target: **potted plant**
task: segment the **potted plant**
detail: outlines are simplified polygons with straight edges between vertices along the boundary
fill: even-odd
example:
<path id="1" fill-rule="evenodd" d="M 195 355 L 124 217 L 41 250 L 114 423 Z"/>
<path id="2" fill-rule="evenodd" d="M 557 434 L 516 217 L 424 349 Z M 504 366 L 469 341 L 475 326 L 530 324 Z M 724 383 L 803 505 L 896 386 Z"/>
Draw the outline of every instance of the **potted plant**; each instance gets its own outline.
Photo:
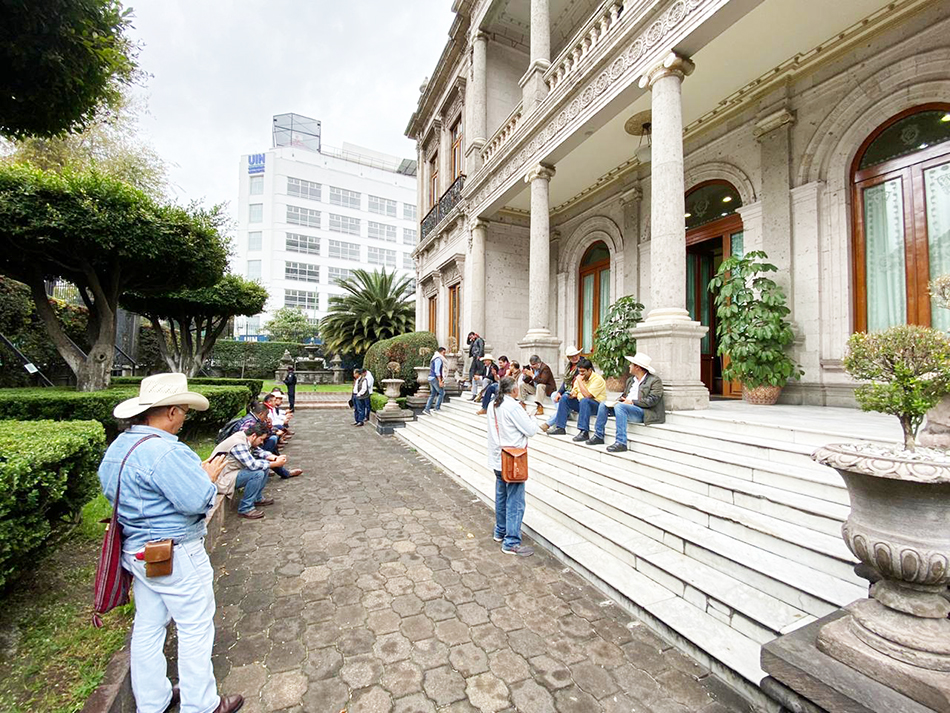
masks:
<path id="1" fill-rule="evenodd" d="M 950 448 L 950 395 L 946 395 L 927 413 L 926 423 L 919 436 L 918 440 L 921 445 L 946 449 Z M 945 309 L 950 309 L 950 274 L 940 276 L 931 282 L 929 288 L 935 306 Z"/>
<path id="2" fill-rule="evenodd" d="M 752 251 L 746 255 L 731 257 L 723 262 L 708 287 L 714 292 L 717 318 L 718 355 L 729 358 L 724 360 L 723 379 L 742 382 L 743 399 L 750 403 L 768 405 L 776 403 L 782 388 L 790 378 L 799 379 L 803 372 L 785 351 L 795 338 L 787 318 L 790 312 L 786 304 L 786 297 L 782 288 L 764 274 L 777 271 L 776 266 L 766 262 L 767 256 L 763 251 Z"/>
<path id="3" fill-rule="evenodd" d="M 629 295 L 620 298 L 611 305 L 605 317 L 596 330 L 593 343 L 594 361 L 602 370 L 607 382 L 607 388 L 611 391 L 622 391 L 625 385 L 629 365 L 624 356 L 636 354 L 636 340 L 632 336 L 632 329 L 641 321 L 644 307 L 634 296 Z"/>

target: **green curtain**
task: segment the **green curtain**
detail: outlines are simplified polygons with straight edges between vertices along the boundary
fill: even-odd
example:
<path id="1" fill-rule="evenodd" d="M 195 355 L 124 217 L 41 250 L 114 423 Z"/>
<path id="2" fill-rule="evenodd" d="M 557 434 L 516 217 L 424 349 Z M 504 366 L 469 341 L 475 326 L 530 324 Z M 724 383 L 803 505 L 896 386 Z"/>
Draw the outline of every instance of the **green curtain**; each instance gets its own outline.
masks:
<path id="1" fill-rule="evenodd" d="M 928 235 L 930 280 L 950 273 L 950 162 L 924 171 L 927 227 Z M 934 328 L 950 332 L 950 311 L 932 302 L 931 323 Z"/>
<path id="2" fill-rule="evenodd" d="M 903 207 L 901 179 L 897 178 L 863 190 L 865 236 L 868 331 L 875 331 L 906 323 L 906 287 Z"/>
<path id="3" fill-rule="evenodd" d="M 583 331 L 581 339 L 581 350 L 586 353 L 590 353 L 593 348 L 593 322 L 594 286 L 595 274 L 589 274 L 583 277 L 582 294 L 582 317 Z"/>

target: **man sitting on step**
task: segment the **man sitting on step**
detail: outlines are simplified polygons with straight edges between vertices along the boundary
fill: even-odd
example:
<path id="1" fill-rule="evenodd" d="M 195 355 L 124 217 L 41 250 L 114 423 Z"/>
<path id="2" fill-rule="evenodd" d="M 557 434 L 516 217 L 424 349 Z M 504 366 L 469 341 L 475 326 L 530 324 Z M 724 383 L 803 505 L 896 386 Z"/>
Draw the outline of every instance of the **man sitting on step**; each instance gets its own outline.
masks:
<path id="1" fill-rule="evenodd" d="M 581 432 L 573 439 L 577 441 L 589 439 L 589 422 L 591 414 L 597 412 L 598 406 L 606 397 L 606 383 L 603 377 L 595 372 L 593 364 L 589 359 L 582 357 L 577 361 L 577 375 L 574 381 L 569 397 L 562 397 L 558 402 L 558 406 L 555 418 L 555 429 L 546 430 L 549 435 L 566 435 L 566 427 L 569 410 L 578 410 L 578 428 Z"/>
<path id="2" fill-rule="evenodd" d="M 605 430 L 608 414 L 613 412 L 616 422 L 616 441 L 606 449 L 610 452 L 622 452 L 627 450 L 627 422 L 631 421 L 647 425 L 665 422 L 665 408 L 663 398 L 663 384 L 651 365 L 652 359 L 644 353 L 639 352 L 634 356 L 625 356 L 631 365 L 630 369 L 631 375 L 620 398 L 612 407 L 603 402 L 599 405 L 595 427 L 595 436 L 585 441 L 589 445 L 598 445 L 604 443 Z"/>

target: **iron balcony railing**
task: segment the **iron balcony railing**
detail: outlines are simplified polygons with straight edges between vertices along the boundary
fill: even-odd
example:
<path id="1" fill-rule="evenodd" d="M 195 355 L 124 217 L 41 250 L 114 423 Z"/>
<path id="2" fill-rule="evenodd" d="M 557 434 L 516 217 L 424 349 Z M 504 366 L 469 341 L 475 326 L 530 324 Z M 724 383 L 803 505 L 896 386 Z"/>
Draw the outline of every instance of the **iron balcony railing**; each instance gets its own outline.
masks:
<path id="1" fill-rule="evenodd" d="M 420 229 L 420 242 L 448 215 L 461 199 L 462 195 L 462 190 L 464 185 L 465 175 L 460 175 L 445 192 L 421 222 Z"/>

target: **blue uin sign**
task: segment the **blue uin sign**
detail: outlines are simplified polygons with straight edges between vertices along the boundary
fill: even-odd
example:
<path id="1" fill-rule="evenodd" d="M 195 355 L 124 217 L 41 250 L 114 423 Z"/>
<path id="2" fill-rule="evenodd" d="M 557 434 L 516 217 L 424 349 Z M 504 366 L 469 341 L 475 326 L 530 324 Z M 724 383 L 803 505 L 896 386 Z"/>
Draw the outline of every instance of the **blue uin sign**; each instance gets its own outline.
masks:
<path id="1" fill-rule="evenodd" d="M 257 154 L 248 155 L 248 174 L 257 174 L 264 173 L 265 169 L 265 162 L 266 154 L 262 153 Z"/>

